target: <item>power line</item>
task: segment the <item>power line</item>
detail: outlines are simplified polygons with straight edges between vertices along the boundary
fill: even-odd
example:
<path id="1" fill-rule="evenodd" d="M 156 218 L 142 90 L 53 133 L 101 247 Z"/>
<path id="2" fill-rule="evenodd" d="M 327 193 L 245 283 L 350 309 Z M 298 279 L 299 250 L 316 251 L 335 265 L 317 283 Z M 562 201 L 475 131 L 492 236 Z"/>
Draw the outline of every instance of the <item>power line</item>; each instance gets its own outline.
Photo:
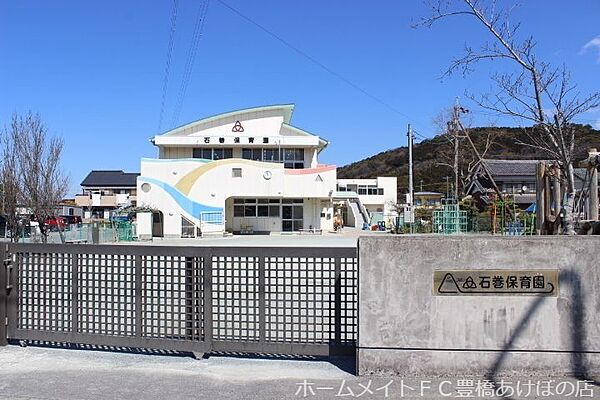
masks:
<path id="1" fill-rule="evenodd" d="M 432 138 L 429 138 L 421 134 L 417 131 L 413 129 L 412 131 L 413 133 L 414 134 L 419 137 L 423 140 L 428 140 Z"/>
<path id="2" fill-rule="evenodd" d="M 161 104 L 159 117 L 158 130 L 159 133 L 162 129 L 162 125 L 164 113 L 164 109 L 166 98 L 170 73 L 171 63 L 174 44 L 178 7 L 178 0 L 173 0 L 173 3 L 170 24 L 170 34 L 165 67 L 162 90 Z"/>
<path id="3" fill-rule="evenodd" d="M 200 2 L 189 49 L 180 88 L 178 94 L 173 114 L 173 126 L 177 125 L 183 104 L 192 74 L 199 43 L 203 31 L 210 0 L 200 1 Z"/>
<path id="4" fill-rule="evenodd" d="M 255 26 L 298 54 L 319 67 L 331 75 L 385 107 L 389 110 L 411 121 L 411 119 L 408 115 L 400 111 L 378 96 L 372 94 L 358 85 L 346 78 L 315 58 L 267 28 L 228 4 L 223 0 L 216 0 L 221 4 L 240 17 Z"/>

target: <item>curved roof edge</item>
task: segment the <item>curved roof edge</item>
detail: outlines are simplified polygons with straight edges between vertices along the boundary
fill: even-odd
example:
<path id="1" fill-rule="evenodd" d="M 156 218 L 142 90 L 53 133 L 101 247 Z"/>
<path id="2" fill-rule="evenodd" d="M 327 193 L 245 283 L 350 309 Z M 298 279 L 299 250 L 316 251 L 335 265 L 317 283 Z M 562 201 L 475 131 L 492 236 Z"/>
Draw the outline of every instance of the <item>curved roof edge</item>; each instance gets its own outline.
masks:
<path id="1" fill-rule="evenodd" d="M 217 114 L 194 121 L 188 123 L 156 135 L 159 136 L 164 136 L 176 134 L 192 126 L 202 123 L 208 123 L 222 118 L 226 118 L 236 114 L 252 112 L 267 111 L 282 109 L 284 113 L 284 123 L 289 124 L 291 120 L 291 118 L 295 105 L 293 104 L 281 104 L 277 105 L 271 105 L 254 107 L 235 110 L 220 114 Z"/>
<path id="2" fill-rule="evenodd" d="M 323 148 L 327 146 L 330 142 L 327 140 L 317 135 L 298 127 L 290 125 L 290 124 L 285 122 L 284 121 L 283 126 L 297 133 L 308 136 L 315 136 L 319 138 L 319 142 L 320 144 Z"/>

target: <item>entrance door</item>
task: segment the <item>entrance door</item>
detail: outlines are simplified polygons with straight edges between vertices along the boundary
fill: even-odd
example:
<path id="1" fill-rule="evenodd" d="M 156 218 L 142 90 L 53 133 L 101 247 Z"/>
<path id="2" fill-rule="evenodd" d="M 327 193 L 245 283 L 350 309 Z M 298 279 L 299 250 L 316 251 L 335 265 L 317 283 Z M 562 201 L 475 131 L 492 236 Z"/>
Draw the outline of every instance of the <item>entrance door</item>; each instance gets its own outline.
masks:
<path id="1" fill-rule="evenodd" d="M 163 237 L 163 213 L 160 211 L 156 212 L 153 212 L 152 217 L 152 236 L 155 237 Z"/>
<path id="2" fill-rule="evenodd" d="M 299 203 L 296 199 L 294 203 L 286 203 L 282 204 L 282 231 L 290 232 L 294 231 L 298 231 L 303 228 L 303 203 Z"/>

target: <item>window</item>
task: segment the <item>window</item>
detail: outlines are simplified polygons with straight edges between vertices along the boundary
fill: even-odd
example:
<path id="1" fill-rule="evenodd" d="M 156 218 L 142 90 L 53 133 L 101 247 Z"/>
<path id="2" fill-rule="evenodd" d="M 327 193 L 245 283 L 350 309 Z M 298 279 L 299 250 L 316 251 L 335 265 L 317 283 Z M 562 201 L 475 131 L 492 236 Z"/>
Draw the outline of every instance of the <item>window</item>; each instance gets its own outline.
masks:
<path id="1" fill-rule="evenodd" d="M 232 168 L 232 177 L 235 178 L 241 178 L 242 176 L 242 169 L 240 168 Z"/>
<path id="2" fill-rule="evenodd" d="M 303 219 L 303 207 L 298 206 L 294 206 L 296 207 L 293 207 L 293 219 Z"/>
<path id="3" fill-rule="evenodd" d="M 263 161 L 272 162 L 279 162 L 279 150 L 277 149 L 263 149 Z"/>
<path id="4" fill-rule="evenodd" d="M 272 217 L 279 217 L 280 213 L 280 209 L 279 205 L 273 206 L 275 205 L 270 205 L 269 207 L 268 205 L 269 211 L 269 216 Z"/>
<path id="5" fill-rule="evenodd" d="M 183 216 L 181 216 L 181 237 L 184 238 L 191 238 L 195 237 L 195 225 L 189 220 Z"/>
<path id="6" fill-rule="evenodd" d="M 193 158 L 210 159 L 212 159 L 212 151 L 211 149 L 199 148 L 194 148 L 193 151 Z"/>
<path id="7" fill-rule="evenodd" d="M 265 205 L 259 205 L 257 208 L 257 216 L 262 217 L 268 217 L 269 215 L 269 207 Z"/>
<path id="8" fill-rule="evenodd" d="M 382 195 L 384 194 L 384 190 L 383 188 L 379 188 L 375 185 L 359 185 L 358 188 L 357 193 L 360 195 Z"/>
<path id="9" fill-rule="evenodd" d="M 367 194 L 370 195 L 377 195 L 377 186 L 369 185 L 367 189 Z"/>
<path id="10" fill-rule="evenodd" d="M 303 203 L 303 199 L 283 199 L 281 202 L 284 204 L 292 204 L 296 203 L 297 204 L 301 204 Z"/>
<path id="11" fill-rule="evenodd" d="M 266 148 L 242 148 L 242 158 L 256 161 L 275 162 L 283 162 L 285 168 L 296 169 L 300 169 L 304 168 L 304 149 L 300 149 L 288 148 L 284 149 Z"/>
<path id="12" fill-rule="evenodd" d="M 304 149 L 297 149 L 287 148 L 282 150 L 283 155 L 284 167 L 290 169 L 304 169 Z"/>
<path id="13" fill-rule="evenodd" d="M 256 215 L 256 206 L 254 205 L 245 205 L 244 208 L 244 216 L 247 217 L 255 217 Z"/>
<path id="14" fill-rule="evenodd" d="M 247 199 L 233 198 L 234 208 L 234 217 L 280 217 L 280 209 L 281 199 Z M 302 199 L 296 199 L 301 202 L 302 202 Z M 295 200 L 289 200 L 290 203 Z M 292 218 L 293 216 L 293 210 L 292 212 Z"/>
<path id="15" fill-rule="evenodd" d="M 303 228 L 303 199 L 283 199 L 282 202 L 282 231 L 297 231 Z"/>
<path id="16" fill-rule="evenodd" d="M 213 149 L 213 160 L 220 160 L 224 158 L 224 153 L 223 149 Z"/>
<path id="17" fill-rule="evenodd" d="M 242 149 L 242 158 L 257 161 L 262 161 L 263 159 L 263 149 L 261 148 L 246 148 Z"/>
<path id="18" fill-rule="evenodd" d="M 211 160 L 217 160 L 224 159 L 233 158 L 233 148 L 193 148 L 193 158 L 199 158 Z"/>

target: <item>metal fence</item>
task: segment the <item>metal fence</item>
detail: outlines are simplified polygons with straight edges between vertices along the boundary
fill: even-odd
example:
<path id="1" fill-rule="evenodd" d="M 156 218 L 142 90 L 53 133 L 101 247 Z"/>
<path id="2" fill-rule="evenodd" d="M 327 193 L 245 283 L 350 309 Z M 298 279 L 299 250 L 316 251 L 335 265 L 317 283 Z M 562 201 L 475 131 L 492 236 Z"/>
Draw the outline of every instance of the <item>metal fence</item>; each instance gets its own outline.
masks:
<path id="1" fill-rule="evenodd" d="M 74 243 L 92 243 L 93 230 L 92 223 L 87 223 L 83 224 L 74 224 L 68 225 L 60 232 L 55 228 L 49 231 L 46 239 L 48 244 Z M 100 223 L 98 227 L 98 242 L 107 244 L 122 241 L 132 241 L 136 235 L 135 224 L 120 222 L 118 223 Z M 18 243 L 42 243 L 42 237 L 40 233 L 27 226 L 23 231 L 18 239 Z M 0 228 L 0 239 L 10 240 L 10 232 L 5 229 Z"/>
<path id="2" fill-rule="evenodd" d="M 0 287 L 7 286 L 6 298 L 0 298 L 0 319 L 5 306 L 8 317 L 8 331 L 0 337 L 10 339 L 200 352 L 251 352 L 308 355 L 324 355 L 354 352 L 357 332 L 357 263 L 356 248 L 319 248 L 181 247 L 94 245 L 10 244 L 2 248 L 6 268 L 0 268 Z"/>

